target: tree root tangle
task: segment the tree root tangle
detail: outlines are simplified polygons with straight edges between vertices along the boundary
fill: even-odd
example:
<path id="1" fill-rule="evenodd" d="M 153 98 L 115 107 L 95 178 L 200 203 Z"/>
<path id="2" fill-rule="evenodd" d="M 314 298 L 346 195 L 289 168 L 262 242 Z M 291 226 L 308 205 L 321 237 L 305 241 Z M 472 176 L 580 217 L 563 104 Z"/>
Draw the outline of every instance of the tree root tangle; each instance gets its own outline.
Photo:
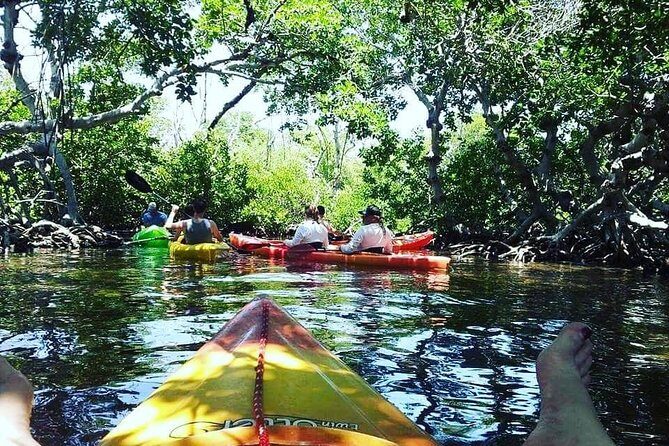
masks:
<path id="1" fill-rule="evenodd" d="M 620 231 L 616 237 L 603 237 L 600 228 L 586 232 L 576 233 L 558 242 L 553 241 L 547 237 L 537 237 L 526 239 L 512 246 L 497 240 L 489 240 L 484 242 L 452 244 L 444 247 L 456 261 L 477 257 L 493 261 L 509 261 L 519 263 L 542 262 L 567 262 L 580 265 L 643 269 L 645 272 L 669 274 L 669 240 L 665 237 L 658 237 L 658 233 L 641 229 L 634 231 Z"/>
<path id="2" fill-rule="evenodd" d="M 36 249 L 52 249 L 75 250 L 92 247 L 117 247 L 122 245 L 123 238 L 105 231 L 95 225 L 80 225 L 68 227 L 46 220 L 42 220 L 26 225 L 0 219 L 0 247 L 3 252 L 30 252 Z"/>

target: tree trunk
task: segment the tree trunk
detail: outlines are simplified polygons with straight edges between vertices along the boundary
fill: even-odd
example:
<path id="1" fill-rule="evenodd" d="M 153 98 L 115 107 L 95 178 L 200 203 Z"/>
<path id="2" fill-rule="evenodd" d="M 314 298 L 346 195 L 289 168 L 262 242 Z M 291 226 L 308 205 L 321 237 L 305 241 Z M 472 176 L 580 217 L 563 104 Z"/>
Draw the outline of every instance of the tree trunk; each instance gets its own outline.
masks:
<path id="1" fill-rule="evenodd" d="M 4 65 L 11 76 L 17 89 L 22 96 L 22 100 L 31 113 L 35 121 L 41 121 L 40 110 L 37 109 L 35 98 L 36 93 L 31 89 L 22 75 L 20 64 L 21 56 L 18 52 L 14 38 L 14 30 L 18 22 L 18 12 L 17 8 L 18 0 L 8 0 L 4 2 L 3 24 L 4 32 Z M 49 153 L 53 158 L 61 174 L 67 195 L 67 209 L 70 216 L 75 223 L 83 223 L 78 211 L 78 205 L 76 194 L 67 162 L 61 152 L 57 149 L 56 132 L 57 119 L 50 128 L 44 128 L 44 140 L 49 148 Z M 51 81 L 52 93 L 60 97 L 61 87 L 57 71 L 54 71 Z M 50 56 L 50 60 L 53 68 L 55 59 Z"/>
<path id="2" fill-rule="evenodd" d="M 432 100 L 419 88 L 413 84 L 410 73 L 405 73 L 405 82 L 414 92 L 420 101 L 426 108 L 428 112 L 428 118 L 425 125 L 430 129 L 430 147 L 428 155 L 424 158 L 427 164 L 428 170 L 428 182 L 432 191 L 432 198 L 434 207 L 438 207 L 443 202 L 444 196 L 441 182 L 438 171 L 441 160 L 442 160 L 440 147 L 441 139 L 440 137 L 443 126 L 440 121 L 442 111 L 443 111 L 446 94 L 450 85 L 448 81 L 444 81 Z"/>
<path id="3" fill-rule="evenodd" d="M 442 126 L 437 116 L 435 120 L 430 121 L 431 126 L 430 127 L 431 136 L 430 141 L 430 149 L 428 154 L 425 158 L 428 166 L 428 183 L 432 189 L 433 203 L 437 206 L 443 202 L 444 194 L 438 171 L 442 159 L 440 150 L 441 134 L 440 135 Z"/>
<path id="4" fill-rule="evenodd" d="M 21 192 L 19 182 L 17 177 L 14 171 L 10 169 L 9 174 L 11 183 L 16 192 L 17 196 L 19 197 L 21 210 L 23 214 L 23 216 L 27 222 L 31 222 L 30 212 L 30 208 L 26 202 L 22 200 L 23 196 Z"/>
<path id="5" fill-rule="evenodd" d="M 62 154 L 57 148 L 55 141 L 49 146 L 49 152 L 58 168 L 61 174 L 65 188 L 67 200 L 67 212 L 72 220 L 76 224 L 86 224 L 78 211 L 78 203 L 73 182 L 69 168 L 64 156 Z"/>
<path id="6" fill-rule="evenodd" d="M 44 187 L 44 191 L 47 192 L 46 200 L 52 200 L 51 204 L 45 200 L 43 218 L 52 220 L 61 215 L 61 206 L 57 204 L 58 198 L 54 185 L 44 170 L 42 162 L 33 156 L 32 161 L 33 166 L 39 174 L 42 180 Z"/>

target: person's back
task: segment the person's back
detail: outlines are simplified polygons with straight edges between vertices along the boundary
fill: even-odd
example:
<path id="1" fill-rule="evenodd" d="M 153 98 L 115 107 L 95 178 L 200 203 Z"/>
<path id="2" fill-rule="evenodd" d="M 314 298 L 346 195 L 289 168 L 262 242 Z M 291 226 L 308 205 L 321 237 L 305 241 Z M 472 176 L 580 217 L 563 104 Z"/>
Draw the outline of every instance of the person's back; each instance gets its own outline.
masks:
<path id="1" fill-rule="evenodd" d="M 373 223 L 363 226 L 356 232 L 349 243 L 341 246 L 341 251 L 348 254 L 364 251 L 388 254 L 392 254 L 392 242 L 394 235 L 391 230 L 382 226 L 378 223 Z"/>
<path id="2" fill-rule="evenodd" d="M 318 220 L 322 226 L 324 226 L 327 231 L 330 240 L 334 240 L 342 238 L 341 234 L 333 228 L 331 224 L 325 217 L 325 213 L 326 211 L 324 206 L 318 204 L 317 208 L 319 216 Z"/>
<path id="3" fill-rule="evenodd" d="M 157 206 L 155 202 L 150 202 L 146 211 L 142 215 L 141 219 L 143 225 L 147 227 L 153 225 L 158 226 L 162 226 L 166 223 L 168 216 L 164 213 L 157 210 Z"/>
<path id="4" fill-rule="evenodd" d="M 318 222 L 318 213 L 315 206 L 312 205 L 305 208 L 305 219 L 298 227 L 293 238 L 285 240 L 284 244 L 290 248 L 300 245 L 310 245 L 315 248 L 319 249 L 328 247 L 328 232 L 326 228 Z"/>
<path id="5" fill-rule="evenodd" d="M 222 236 L 215 222 L 203 217 L 206 210 L 206 204 L 203 200 L 195 199 L 191 205 L 193 216 L 191 219 L 173 222 L 179 207 L 173 204 L 172 210 L 165 225 L 166 228 L 175 230 L 175 237 L 178 237 L 180 233 L 184 233 L 183 243 L 193 245 L 203 243 L 212 243 L 214 238 L 219 241 L 222 241 Z"/>
<path id="6" fill-rule="evenodd" d="M 186 220 L 186 228 L 184 232 L 184 238 L 183 243 L 193 245 L 203 243 L 212 243 L 213 241 L 210 221 L 204 218 L 199 220 L 193 219 Z"/>
<path id="7" fill-rule="evenodd" d="M 363 225 L 353 236 L 350 242 L 341 246 L 340 250 L 346 254 L 350 254 L 363 251 L 387 254 L 392 254 L 393 250 L 393 242 L 394 234 L 382 224 L 382 215 L 380 210 L 375 206 L 369 206 L 363 211 L 359 211 L 363 219 Z"/>

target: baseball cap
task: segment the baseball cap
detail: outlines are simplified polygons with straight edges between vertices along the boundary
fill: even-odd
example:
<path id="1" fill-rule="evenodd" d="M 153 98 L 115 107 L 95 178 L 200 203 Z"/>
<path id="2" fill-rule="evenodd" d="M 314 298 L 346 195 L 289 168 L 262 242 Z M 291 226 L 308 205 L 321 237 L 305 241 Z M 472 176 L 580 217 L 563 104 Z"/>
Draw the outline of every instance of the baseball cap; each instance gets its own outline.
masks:
<path id="1" fill-rule="evenodd" d="M 376 216 L 381 217 L 382 213 L 380 209 L 376 206 L 372 205 L 370 205 L 363 211 L 359 211 L 359 214 L 363 216 Z"/>

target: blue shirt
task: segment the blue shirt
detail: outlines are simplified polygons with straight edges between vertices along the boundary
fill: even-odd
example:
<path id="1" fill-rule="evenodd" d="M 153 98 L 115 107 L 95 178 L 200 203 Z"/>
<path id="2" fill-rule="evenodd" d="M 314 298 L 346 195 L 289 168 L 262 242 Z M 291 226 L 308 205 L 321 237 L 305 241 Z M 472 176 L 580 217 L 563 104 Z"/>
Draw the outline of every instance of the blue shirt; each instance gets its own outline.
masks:
<path id="1" fill-rule="evenodd" d="M 163 226 L 167 220 L 167 216 L 164 212 L 157 211 L 153 213 L 147 210 L 143 214 L 141 218 L 142 222 L 145 226 L 152 226 L 150 225 Z"/>

